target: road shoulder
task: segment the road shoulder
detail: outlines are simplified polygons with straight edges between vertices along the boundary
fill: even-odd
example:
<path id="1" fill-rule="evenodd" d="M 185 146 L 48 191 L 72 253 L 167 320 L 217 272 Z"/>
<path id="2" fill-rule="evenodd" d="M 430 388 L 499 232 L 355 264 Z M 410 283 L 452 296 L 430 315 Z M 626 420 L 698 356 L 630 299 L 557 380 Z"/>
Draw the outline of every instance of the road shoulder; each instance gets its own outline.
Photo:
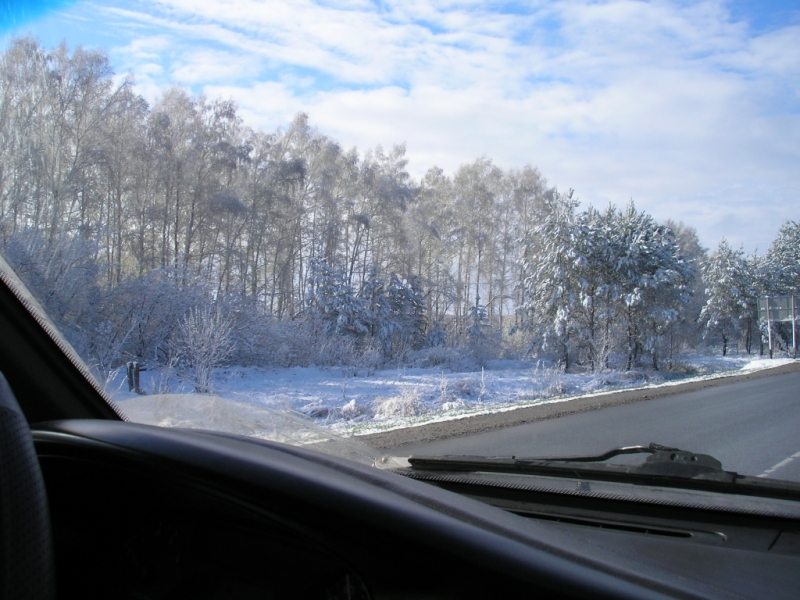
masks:
<path id="1" fill-rule="evenodd" d="M 405 444 L 425 442 L 468 435 L 570 415 L 620 405 L 643 401 L 725 385 L 800 371 L 800 360 L 792 363 L 736 375 L 730 375 L 699 381 L 630 390 L 621 390 L 598 395 L 561 399 L 534 406 L 490 414 L 477 415 L 451 420 L 424 424 L 417 426 L 357 436 L 359 440 L 377 449 L 391 449 Z"/>

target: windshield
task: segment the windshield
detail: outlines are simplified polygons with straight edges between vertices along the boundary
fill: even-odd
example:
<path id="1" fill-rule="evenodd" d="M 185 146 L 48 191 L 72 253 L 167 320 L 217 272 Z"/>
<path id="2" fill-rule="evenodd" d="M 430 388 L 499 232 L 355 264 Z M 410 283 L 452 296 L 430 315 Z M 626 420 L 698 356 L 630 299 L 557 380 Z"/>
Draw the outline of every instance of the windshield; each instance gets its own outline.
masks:
<path id="1" fill-rule="evenodd" d="M 800 294 L 800 217 L 795 196 L 800 186 L 800 15 L 790 5 L 737 2 L 571 2 L 536 5 L 202 2 L 6 2 L 0 52 L 0 253 L 68 343 L 124 416 L 154 425 L 208 428 L 318 448 L 368 460 L 387 454 L 553 457 L 600 455 L 613 448 L 655 443 L 712 456 L 727 470 L 764 478 L 800 481 L 800 367 L 796 359 Z"/>

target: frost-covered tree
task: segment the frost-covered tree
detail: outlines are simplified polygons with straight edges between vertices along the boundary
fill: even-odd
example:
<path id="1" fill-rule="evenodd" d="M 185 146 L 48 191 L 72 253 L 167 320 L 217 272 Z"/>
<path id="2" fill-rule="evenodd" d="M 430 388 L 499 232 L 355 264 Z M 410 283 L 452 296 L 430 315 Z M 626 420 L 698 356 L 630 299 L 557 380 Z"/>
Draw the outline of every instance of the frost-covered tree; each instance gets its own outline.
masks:
<path id="1" fill-rule="evenodd" d="M 745 279 L 748 283 L 745 296 L 747 303 L 743 318 L 744 341 L 746 350 L 749 355 L 752 351 L 753 341 L 757 335 L 761 341 L 759 324 L 758 307 L 757 302 L 765 287 L 762 266 L 764 262 L 763 258 L 754 253 L 745 258 L 744 268 L 745 272 Z M 763 354 L 763 343 L 759 342 L 759 352 Z"/>
<path id="2" fill-rule="evenodd" d="M 700 320 L 705 326 L 706 336 L 713 334 L 718 335 L 722 342 L 722 355 L 726 356 L 730 339 L 741 331 L 743 325 L 747 325 L 747 318 L 751 313 L 753 302 L 752 292 L 753 286 L 752 275 L 743 249 L 733 250 L 724 238 L 715 252 L 705 264 L 702 274 L 707 300 L 700 314 Z"/>
<path id="3" fill-rule="evenodd" d="M 698 323 L 700 313 L 706 301 L 705 288 L 701 275 L 704 264 L 708 257 L 708 250 L 701 245 L 697 232 L 695 228 L 680 221 L 676 222 L 668 219 L 664 223 L 673 233 L 678 244 L 680 254 L 684 259 L 694 270 L 694 276 L 690 278 L 688 284 L 692 292 L 691 298 L 669 335 L 669 346 L 670 352 L 682 348 L 686 349 L 696 347 L 701 341 L 703 334 L 703 328 Z"/>
<path id="4" fill-rule="evenodd" d="M 328 333 L 338 335 L 346 334 L 358 336 L 369 332 L 369 307 L 363 298 L 359 298 L 348 280 L 346 272 L 334 269 L 326 264 L 316 261 L 312 264 L 311 271 L 310 293 L 309 304 L 312 312 L 328 324 Z"/>
<path id="5" fill-rule="evenodd" d="M 407 340 L 413 326 L 410 321 L 417 314 L 423 310 L 420 298 L 415 306 L 407 302 L 406 288 L 403 282 L 395 275 L 385 278 L 374 271 L 365 283 L 359 295 L 365 310 L 363 318 L 368 327 L 368 335 L 379 343 L 386 357 L 390 357 L 397 353 L 402 351 L 402 347 Z M 421 326 L 424 332 L 424 319 Z"/>
<path id="6" fill-rule="evenodd" d="M 616 251 L 615 270 L 618 275 L 619 296 L 624 324 L 627 350 L 626 368 L 630 369 L 643 351 L 650 354 L 654 368 L 659 369 L 659 357 L 664 336 L 678 320 L 681 311 L 691 298 L 691 291 L 688 284 L 693 275 L 693 269 L 681 255 L 674 235 L 670 229 L 656 223 L 650 215 L 636 210 L 632 201 L 618 216 L 613 231 Z"/>
<path id="7" fill-rule="evenodd" d="M 404 348 L 419 349 L 424 342 L 427 326 L 425 315 L 425 306 L 422 290 L 416 278 L 404 281 L 394 274 L 390 278 L 388 293 L 391 305 L 391 312 L 392 320 L 396 324 L 393 348 L 399 350 Z"/>
<path id="8" fill-rule="evenodd" d="M 772 295 L 796 295 L 800 293 L 800 223 L 793 221 L 788 221 L 780 227 L 778 234 L 762 260 L 758 263 L 759 296 Z M 772 323 L 774 341 L 776 335 L 788 348 L 797 336 L 792 333 L 792 323 Z M 762 332 L 762 353 L 763 351 L 763 339 L 769 337 L 767 321 L 761 320 L 760 325 Z"/>
<path id="9" fill-rule="evenodd" d="M 778 234 L 766 254 L 765 273 L 768 279 L 771 293 L 786 294 L 795 294 L 800 292 L 800 223 L 793 221 L 787 221 L 779 230 Z"/>
<path id="10" fill-rule="evenodd" d="M 314 264 L 311 286 L 312 294 L 309 303 L 313 312 L 328 324 L 328 335 L 348 335 L 361 340 L 368 338 L 378 343 L 386 358 L 399 355 L 406 349 L 419 349 L 424 342 L 427 326 L 425 315 L 426 308 L 419 285 L 415 280 L 405 281 L 395 274 L 384 277 L 374 269 L 357 293 L 347 281 L 347 273 L 336 271 L 323 264 Z"/>
<path id="11" fill-rule="evenodd" d="M 580 253 L 580 241 L 583 236 L 583 230 L 576 217 L 575 210 L 579 203 L 571 191 L 563 195 L 554 189 L 548 195 L 544 203 L 544 215 L 542 220 L 533 230 L 530 237 L 525 241 L 525 272 L 529 274 L 524 281 L 526 303 L 520 308 L 527 317 L 528 326 L 539 326 L 542 330 L 544 347 L 555 350 L 564 369 L 568 369 L 570 364 L 570 334 L 573 327 L 573 313 L 577 304 L 580 287 L 580 270 L 586 265 L 586 258 Z"/>
<path id="12" fill-rule="evenodd" d="M 616 332 L 621 332 L 628 370 L 644 352 L 651 357 L 654 368 L 658 369 L 664 338 L 677 321 L 691 294 L 689 284 L 694 271 L 681 255 L 675 237 L 669 228 L 659 225 L 647 213 L 637 211 L 632 202 L 623 212 L 611 207 L 601 214 L 591 208 L 582 213 L 576 213 L 577 202 L 571 196 L 554 193 L 546 202 L 544 219 L 533 231 L 524 254 L 530 256 L 525 267 L 530 274 L 524 283 L 527 301 L 523 308 L 531 323 L 542 325 L 545 345 L 556 346 L 562 365 L 569 366 L 571 350 L 583 350 L 589 368 L 606 368 Z"/>
<path id="13" fill-rule="evenodd" d="M 617 250 L 614 244 L 614 228 L 616 224 L 617 211 L 615 207 L 609 206 L 607 210 L 601 213 L 590 207 L 578 216 L 581 234 L 577 241 L 580 255 L 584 258 L 576 272 L 579 284 L 579 299 L 574 312 L 577 328 L 577 337 L 585 358 L 591 370 L 608 368 L 608 359 L 613 347 L 614 324 L 618 310 L 616 304 L 619 298 L 618 279 L 615 269 Z"/>

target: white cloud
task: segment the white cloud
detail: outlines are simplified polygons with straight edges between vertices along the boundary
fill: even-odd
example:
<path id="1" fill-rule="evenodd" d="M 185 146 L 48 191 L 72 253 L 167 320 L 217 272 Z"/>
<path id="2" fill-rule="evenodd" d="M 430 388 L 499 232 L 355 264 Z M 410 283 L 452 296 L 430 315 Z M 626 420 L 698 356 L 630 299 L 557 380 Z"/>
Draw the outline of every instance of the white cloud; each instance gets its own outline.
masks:
<path id="1" fill-rule="evenodd" d="M 310 112 L 311 122 L 343 144 L 362 148 L 406 142 L 412 170 L 417 177 L 435 163 L 448 171 L 483 154 L 507 169 L 531 163 L 560 188 L 574 187 L 583 200 L 599 205 L 633 199 L 660 219 L 680 219 L 697 227 L 706 244 L 713 247 L 724 234 L 732 242 L 765 248 L 782 220 L 799 218 L 795 197 L 800 184 L 800 32 L 795 24 L 754 36 L 745 23 L 732 21 L 723 2 L 712 0 L 689 3 L 664 1 L 546 2 L 511 15 L 481 2 L 341 2 L 229 0 L 144 0 L 121 7 L 97 7 L 96 11 L 126 40 L 110 50 L 118 70 L 135 72 L 140 91 L 151 101 L 167 84 L 182 83 L 213 98 L 219 95 L 237 100 L 246 123 L 269 130 L 285 124 L 300 110 Z"/>
<path id="2" fill-rule="evenodd" d="M 170 75 L 175 83 L 189 86 L 196 85 L 203 85 L 210 81 L 238 80 L 257 76 L 261 69 L 260 60 L 256 57 L 236 52 L 231 52 L 203 49 L 193 49 L 183 54 L 173 65 Z"/>
<path id="3" fill-rule="evenodd" d="M 277 82 L 260 82 L 250 87 L 246 88 L 231 86 L 218 86 L 210 85 L 203 88 L 204 94 L 209 98 L 221 98 L 235 101 L 239 108 L 239 113 L 245 124 L 255 129 L 270 131 L 288 124 L 295 115 L 302 110 L 298 100 L 284 84 Z"/>

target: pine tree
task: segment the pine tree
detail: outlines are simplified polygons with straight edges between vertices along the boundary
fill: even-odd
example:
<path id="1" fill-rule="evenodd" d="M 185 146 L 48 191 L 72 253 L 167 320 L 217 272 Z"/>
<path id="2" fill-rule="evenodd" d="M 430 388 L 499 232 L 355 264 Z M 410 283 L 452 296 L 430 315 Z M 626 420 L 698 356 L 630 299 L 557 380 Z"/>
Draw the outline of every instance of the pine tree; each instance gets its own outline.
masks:
<path id="1" fill-rule="evenodd" d="M 624 211 L 618 213 L 613 230 L 614 239 L 615 269 L 618 279 L 620 313 L 624 321 L 627 351 L 626 368 L 630 370 L 642 352 L 650 353 L 654 369 L 659 369 L 659 357 L 662 339 L 667 332 L 678 320 L 680 312 L 689 301 L 691 294 L 689 283 L 693 275 L 693 269 L 681 255 L 674 235 L 669 228 L 657 224 L 649 214 L 637 211 L 632 201 Z"/>
<path id="2" fill-rule="evenodd" d="M 543 328 L 544 348 L 552 347 L 557 348 L 561 365 L 566 371 L 570 364 L 570 335 L 573 324 L 573 312 L 578 301 L 578 293 L 580 288 L 579 271 L 586 263 L 586 259 L 579 251 L 579 241 L 583 236 L 583 230 L 575 215 L 578 202 L 573 196 L 572 190 L 567 194 L 561 194 L 556 190 L 552 190 L 544 202 L 544 218 L 533 230 L 523 254 L 527 257 L 524 269 L 529 274 L 523 282 L 526 301 L 521 308 L 527 319 L 528 327 L 539 326 Z"/>
<path id="3" fill-rule="evenodd" d="M 800 292 L 800 223 L 793 221 L 787 221 L 779 230 L 778 234 L 766 254 L 766 260 L 771 286 L 771 293 L 784 294 L 795 294 Z"/>
<path id="4" fill-rule="evenodd" d="M 745 254 L 743 249 L 733 250 L 724 238 L 715 252 L 707 262 L 702 272 L 702 278 L 706 288 L 707 301 L 700 313 L 700 321 L 705 324 L 706 337 L 711 334 L 719 335 L 722 341 L 722 354 L 726 357 L 730 338 L 740 332 L 750 313 L 750 308 L 753 304 L 751 278 Z"/>

